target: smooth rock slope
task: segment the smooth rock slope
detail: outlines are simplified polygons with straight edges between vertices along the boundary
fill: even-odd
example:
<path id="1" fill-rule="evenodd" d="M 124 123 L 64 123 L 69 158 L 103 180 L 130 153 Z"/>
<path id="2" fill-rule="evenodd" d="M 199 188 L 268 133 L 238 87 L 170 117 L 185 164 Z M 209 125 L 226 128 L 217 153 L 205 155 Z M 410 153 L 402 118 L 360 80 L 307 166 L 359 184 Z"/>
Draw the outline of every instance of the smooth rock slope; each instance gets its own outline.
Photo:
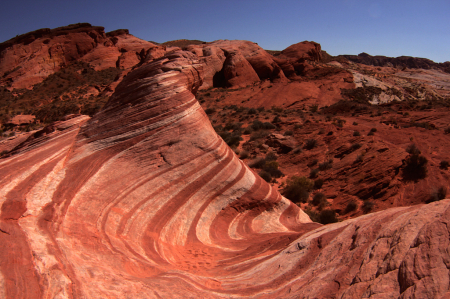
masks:
<path id="1" fill-rule="evenodd" d="M 76 116 L 31 135 L 0 161 L 0 298 L 239 298 L 243 297 L 274 298 L 449 298 L 449 231 L 450 201 L 446 200 L 427 205 L 393 209 L 326 226 L 314 223 L 295 205 L 283 197 L 242 162 L 214 131 L 194 96 L 203 82 L 205 64 L 192 52 L 176 51 L 141 66 L 126 76 L 102 111 L 92 118 Z"/>

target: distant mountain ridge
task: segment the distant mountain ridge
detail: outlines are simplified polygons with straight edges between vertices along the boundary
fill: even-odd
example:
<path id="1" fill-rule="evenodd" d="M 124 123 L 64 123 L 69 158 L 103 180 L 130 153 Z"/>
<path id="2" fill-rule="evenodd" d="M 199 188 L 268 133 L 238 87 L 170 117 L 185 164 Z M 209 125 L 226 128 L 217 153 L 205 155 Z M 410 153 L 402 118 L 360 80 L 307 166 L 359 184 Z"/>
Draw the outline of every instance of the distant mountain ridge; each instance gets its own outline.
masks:
<path id="1" fill-rule="evenodd" d="M 342 57 L 353 62 L 359 63 L 367 65 L 378 66 L 384 66 L 400 68 L 412 68 L 416 69 L 420 68 L 425 69 L 439 69 L 447 73 L 450 73 L 450 61 L 442 63 L 437 63 L 431 60 L 426 58 L 412 57 L 408 56 L 392 57 L 388 57 L 379 55 L 373 56 L 363 52 L 357 55 L 339 55 L 336 57 Z"/>

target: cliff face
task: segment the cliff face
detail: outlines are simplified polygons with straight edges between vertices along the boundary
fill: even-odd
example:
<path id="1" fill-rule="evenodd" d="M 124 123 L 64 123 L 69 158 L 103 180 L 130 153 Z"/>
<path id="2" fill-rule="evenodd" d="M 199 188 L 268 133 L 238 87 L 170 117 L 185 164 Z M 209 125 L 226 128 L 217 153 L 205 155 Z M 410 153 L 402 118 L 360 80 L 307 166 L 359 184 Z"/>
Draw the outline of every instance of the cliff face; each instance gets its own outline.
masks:
<path id="1" fill-rule="evenodd" d="M 158 59 L 148 61 L 125 77 L 101 112 L 92 117 L 78 116 L 57 123 L 31 135 L 0 161 L 0 298 L 181 298 L 192 297 L 215 298 L 246 297 L 271 298 L 362 298 L 443 298 L 449 295 L 449 237 L 450 201 L 446 200 L 427 205 L 392 209 L 325 226 L 312 222 L 298 207 L 283 197 L 242 162 L 214 131 L 194 96 L 204 81 L 206 64 L 190 51 L 173 51 Z"/>
<path id="2" fill-rule="evenodd" d="M 83 61 L 89 63 L 97 70 L 102 70 L 112 67 L 130 68 L 140 62 L 145 56 L 149 49 L 158 48 L 163 48 L 137 38 L 129 34 L 127 30 L 117 31 L 110 35 L 105 34 L 103 27 L 93 26 L 86 23 L 81 23 L 53 29 L 42 29 L 19 36 L 0 44 L 0 84 L 14 89 L 28 88 L 43 81 L 47 77 L 75 61 Z"/>

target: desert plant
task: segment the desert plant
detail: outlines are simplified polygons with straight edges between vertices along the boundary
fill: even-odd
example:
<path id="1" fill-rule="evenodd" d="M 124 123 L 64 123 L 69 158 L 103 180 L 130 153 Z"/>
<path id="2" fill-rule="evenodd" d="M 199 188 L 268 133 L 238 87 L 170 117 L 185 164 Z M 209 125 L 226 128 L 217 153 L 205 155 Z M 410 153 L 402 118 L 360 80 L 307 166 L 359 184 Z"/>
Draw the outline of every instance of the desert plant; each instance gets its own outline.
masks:
<path id="1" fill-rule="evenodd" d="M 445 135 L 446 134 L 450 134 L 450 126 L 448 127 L 444 130 Z"/>
<path id="2" fill-rule="evenodd" d="M 317 168 L 315 169 L 311 169 L 309 176 L 311 178 L 315 178 L 317 177 L 319 173 L 319 169 Z"/>
<path id="3" fill-rule="evenodd" d="M 444 160 L 443 159 L 440 163 L 440 169 L 447 170 L 449 168 L 450 164 L 448 161 Z"/>
<path id="4" fill-rule="evenodd" d="M 317 192 L 313 197 L 313 198 L 311 202 L 314 206 L 318 206 L 322 204 L 326 201 L 326 199 L 325 195 L 321 192 Z"/>
<path id="5" fill-rule="evenodd" d="M 264 122 L 263 125 L 263 127 L 262 128 L 266 130 L 274 129 L 277 127 L 272 124 L 268 122 Z"/>
<path id="6" fill-rule="evenodd" d="M 365 214 L 369 213 L 373 208 L 374 207 L 374 203 L 373 202 L 369 200 L 365 200 L 362 206 L 362 209 Z"/>
<path id="7" fill-rule="evenodd" d="M 415 144 L 411 144 L 411 145 L 407 147 L 406 151 L 410 154 L 407 158 L 405 162 L 405 166 L 403 170 L 403 175 L 404 179 L 409 180 L 416 180 L 425 178 L 427 175 L 427 164 L 428 160 L 422 155 L 420 151 Z"/>
<path id="8" fill-rule="evenodd" d="M 272 181 L 272 177 L 271 174 L 263 170 L 259 172 L 259 176 L 265 180 L 265 181 L 270 183 Z"/>
<path id="9" fill-rule="evenodd" d="M 324 180 L 323 182 L 323 179 L 319 179 L 321 178 L 317 179 L 314 181 L 314 185 L 313 187 L 314 189 L 318 189 L 322 188 Z"/>
<path id="10" fill-rule="evenodd" d="M 252 115 L 253 114 L 257 114 L 258 111 L 254 108 L 250 108 L 247 112 L 247 113 Z"/>
<path id="11" fill-rule="evenodd" d="M 323 170 L 331 169 L 332 167 L 333 161 L 334 160 L 330 159 L 329 160 L 322 163 L 320 163 L 318 169 L 321 171 L 325 171 Z"/>
<path id="12" fill-rule="evenodd" d="M 300 147 L 295 148 L 292 152 L 294 154 L 298 154 L 302 152 L 302 148 Z"/>
<path id="13" fill-rule="evenodd" d="M 354 131 L 353 136 L 355 136 L 356 137 L 361 135 L 359 131 Z"/>
<path id="14" fill-rule="evenodd" d="M 355 160 L 355 163 L 361 163 L 364 159 L 364 153 L 360 153 L 362 154 L 359 154 Z"/>
<path id="15" fill-rule="evenodd" d="M 329 209 L 324 209 L 326 210 L 322 210 L 319 215 L 319 222 L 323 224 L 326 224 L 338 222 L 337 214 L 336 214 L 335 210 Z"/>
<path id="16" fill-rule="evenodd" d="M 281 121 L 280 117 L 279 116 L 275 116 L 273 120 L 272 119 L 272 124 L 280 123 Z"/>
<path id="17" fill-rule="evenodd" d="M 356 201 L 352 200 L 347 204 L 347 205 L 344 211 L 345 214 L 349 213 L 356 210 L 358 206 Z"/>
<path id="18" fill-rule="evenodd" d="M 279 158 L 278 157 L 274 152 L 270 151 L 266 154 L 265 161 L 275 161 Z"/>
<path id="19" fill-rule="evenodd" d="M 217 111 L 213 108 L 207 108 L 205 111 L 206 114 L 209 115 L 214 113 L 215 112 Z"/>
<path id="20" fill-rule="evenodd" d="M 432 192 L 429 199 L 428 199 L 427 203 L 433 202 L 435 201 L 439 201 L 445 199 L 447 194 L 447 190 L 446 187 L 442 186 Z"/>
<path id="21" fill-rule="evenodd" d="M 352 152 L 360 148 L 361 148 L 361 144 L 359 143 L 355 143 L 351 145 L 350 149 Z"/>
<path id="22" fill-rule="evenodd" d="M 244 159 L 248 158 L 249 154 L 247 151 L 244 150 L 240 152 L 240 159 Z"/>
<path id="23" fill-rule="evenodd" d="M 312 189 L 314 185 L 313 181 L 309 180 L 308 178 L 304 177 L 293 176 L 287 180 L 286 186 L 283 190 L 283 195 L 295 203 L 302 202 L 306 202 Z"/>
<path id="24" fill-rule="evenodd" d="M 273 177 L 278 178 L 284 175 L 283 174 L 279 169 L 279 165 L 278 162 L 274 161 L 266 161 L 263 167 L 263 170 L 268 173 Z"/>
<path id="25" fill-rule="evenodd" d="M 260 157 L 255 159 L 249 163 L 249 167 L 254 168 L 262 169 L 265 164 L 265 162 L 266 162 L 264 158 Z"/>
<path id="26" fill-rule="evenodd" d="M 252 141 L 263 138 L 267 137 L 269 134 L 270 133 L 264 130 L 260 130 L 262 131 L 256 131 L 251 133 L 250 137 L 250 141 Z"/>
<path id="27" fill-rule="evenodd" d="M 316 104 L 313 105 L 312 105 L 309 107 L 310 111 L 310 112 L 315 113 L 318 111 L 318 107 L 320 107 Z"/>
<path id="28" fill-rule="evenodd" d="M 240 141 L 244 140 L 243 139 L 241 136 L 241 135 L 240 131 L 233 132 L 223 131 L 221 132 L 219 132 L 220 137 L 231 147 L 235 147 L 239 145 Z"/>
<path id="29" fill-rule="evenodd" d="M 308 150 L 310 150 L 317 146 L 317 140 L 315 139 L 309 139 L 307 140 L 306 140 L 304 148 Z"/>
<path id="30" fill-rule="evenodd" d="M 318 162 L 318 159 L 313 159 L 307 163 L 307 166 L 311 168 L 311 167 L 315 166 Z"/>
<path id="31" fill-rule="evenodd" d="M 353 122 L 353 125 L 356 126 L 359 124 L 357 122 Z"/>
<path id="32" fill-rule="evenodd" d="M 244 135 L 248 135 L 252 133 L 253 132 L 251 128 L 252 127 L 248 127 L 244 129 L 243 133 Z"/>

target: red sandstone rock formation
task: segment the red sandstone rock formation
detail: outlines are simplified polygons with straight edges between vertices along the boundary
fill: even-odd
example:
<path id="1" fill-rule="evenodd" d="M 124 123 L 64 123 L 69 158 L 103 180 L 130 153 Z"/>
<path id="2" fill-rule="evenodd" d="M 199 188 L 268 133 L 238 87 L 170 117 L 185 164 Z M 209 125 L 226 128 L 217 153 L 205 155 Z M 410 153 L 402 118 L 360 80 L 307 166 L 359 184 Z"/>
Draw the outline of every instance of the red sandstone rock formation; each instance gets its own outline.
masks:
<path id="1" fill-rule="evenodd" d="M 187 47 L 188 50 L 198 55 L 207 66 L 205 70 L 206 74 L 203 88 L 215 86 L 242 86 L 255 81 L 254 73 L 256 72 L 260 80 L 269 79 L 278 82 L 286 82 L 287 80 L 280 67 L 273 59 L 273 57 L 255 43 L 247 41 L 230 40 L 219 40 L 214 42 L 198 45 L 191 45 Z M 242 71 L 243 83 L 236 85 L 236 81 L 231 83 L 223 79 L 223 64 L 229 52 L 232 55 L 242 55 L 252 67 L 252 71 L 247 65 Z M 211 64 L 214 71 L 208 69 Z M 238 60 L 242 61 L 242 57 Z"/>
<path id="2" fill-rule="evenodd" d="M 450 201 L 446 200 L 426 205 L 392 209 L 325 226 L 310 222 L 305 214 L 249 169 L 224 143 L 213 130 L 194 95 L 202 83 L 204 65 L 190 52 L 177 51 L 144 65 L 127 75 L 102 111 L 92 118 L 76 116 L 35 133 L 0 162 L 0 298 L 184 298 L 189 297 L 212 298 L 247 297 L 270 298 L 445 298 L 449 296 L 449 235 Z"/>
<path id="3" fill-rule="evenodd" d="M 130 68 L 143 60 L 150 49 L 157 49 L 160 53 L 156 58 L 163 56 L 164 48 L 140 39 L 128 34 L 128 30 L 121 30 L 106 34 L 103 27 L 94 27 L 86 23 L 82 23 L 54 29 L 42 29 L 22 35 L 0 44 L 0 84 L 15 88 L 29 88 L 33 85 L 42 81 L 47 77 L 72 62 L 78 60 L 87 62 L 98 71 L 111 67 Z"/>

